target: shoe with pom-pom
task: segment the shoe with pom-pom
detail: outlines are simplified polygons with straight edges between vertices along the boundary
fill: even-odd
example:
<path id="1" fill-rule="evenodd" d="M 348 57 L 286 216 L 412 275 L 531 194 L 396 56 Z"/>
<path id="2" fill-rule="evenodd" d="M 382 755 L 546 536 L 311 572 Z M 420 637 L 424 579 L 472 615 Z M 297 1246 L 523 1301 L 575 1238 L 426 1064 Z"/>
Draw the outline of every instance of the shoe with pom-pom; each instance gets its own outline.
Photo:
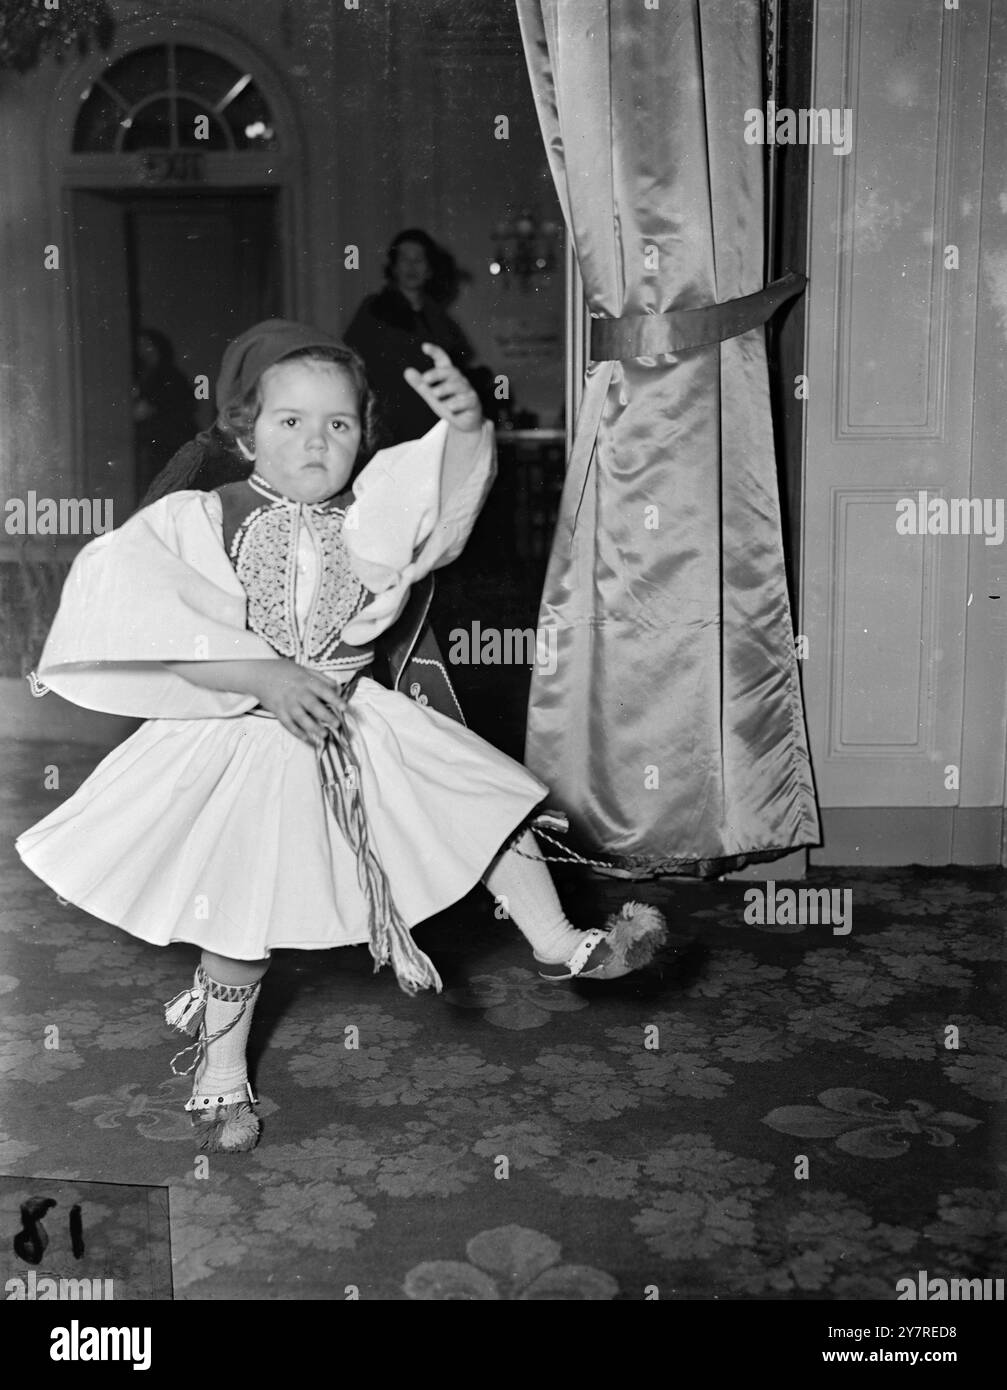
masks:
<path id="1" fill-rule="evenodd" d="M 586 931 L 574 952 L 566 961 L 539 971 L 541 978 L 558 982 L 572 979 L 611 980 L 620 978 L 650 964 L 667 939 L 667 928 L 664 916 L 656 907 L 635 902 L 625 902 L 620 912 L 611 915 L 602 929 L 596 928 Z"/>
<path id="2" fill-rule="evenodd" d="M 218 1095 L 194 1094 L 186 1104 L 197 1139 L 198 1149 L 208 1153 L 231 1153 L 248 1152 L 255 1148 L 260 1136 L 260 1123 L 252 1107 L 258 1103 L 247 1081 L 242 1089 Z"/>

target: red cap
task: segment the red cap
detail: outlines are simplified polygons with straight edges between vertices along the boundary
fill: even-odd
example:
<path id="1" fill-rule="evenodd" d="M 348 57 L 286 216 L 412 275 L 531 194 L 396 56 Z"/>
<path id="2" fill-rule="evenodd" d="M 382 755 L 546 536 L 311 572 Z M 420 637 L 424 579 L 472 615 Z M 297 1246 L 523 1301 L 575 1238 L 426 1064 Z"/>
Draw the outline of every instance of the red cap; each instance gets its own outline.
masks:
<path id="1" fill-rule="evenodd" d="M 292 354 L 310 348 L 337 348 L 356 356 L 343 342 L 323 330 L 293 321 L 278 319 L 271 319 L 256 324 L 230 343 L 224 353 L 216 388 L 216 401 L 218 412 L 243 399 L 267 369 Z"/>

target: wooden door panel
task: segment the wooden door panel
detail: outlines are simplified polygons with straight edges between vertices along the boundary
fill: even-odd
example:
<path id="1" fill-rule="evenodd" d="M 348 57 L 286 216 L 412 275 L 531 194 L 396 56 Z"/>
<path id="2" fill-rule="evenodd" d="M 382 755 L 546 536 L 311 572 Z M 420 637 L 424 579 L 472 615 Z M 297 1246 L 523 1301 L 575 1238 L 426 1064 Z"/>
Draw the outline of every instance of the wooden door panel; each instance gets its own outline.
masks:
<path id="1" fill-rule="evenodd" d="M 833 496 L 834 552 L 838 582 L 835 587 L 838 606 L 832 621 L 840 643 L 837 666 L 844 672 L 844 683 L 838 687 L 831 725 L 830 754 L 875 757 L 887 751 L 919 749 L 921 737 L 921 718 L 925 705 L 925 675 L 923 631 L 928 615 L 920 597 L 927 589 L 925 577 L 926 559 L 922 541 L 895 549 L 889 569 L 880 579 L 863 561 L 864 554 L 883 553 L 891 539 L 891 513 L 897 499 L 895 492 L 835 490 Z M 879 624 L 879 609 L 903 615 L 901 624 Z M 882 702 L 875 697 L 879 686 L 887 695 Z"/>
<path id="2" fill-rule="evenodd" d="M 828 155 L 832 169 L 818 151 L 812 165 L 816 182 L 838 182 L 836 270 L 839 350 L 835 358 L 836 438 L 933 439 L 941 435 L 947 382 L 947 326 L 949 281 L 943 267 L 944 230 L 949 221 L 957 115 L 951 85 L 959 54 L 961 25 L 942 22 L 940 9 L 924 20 L 913 0 L 888 0 L 882 5 L 864 5 L 861 0 L 830 1 L 822 9 L 842 14 L 844 31 L 837 46 L 845 58 L 843 101 L 828 99 L 854 112 L 854 145 L 849 157 Z M 823 105 L 834 79 L 816 85 Z"/>

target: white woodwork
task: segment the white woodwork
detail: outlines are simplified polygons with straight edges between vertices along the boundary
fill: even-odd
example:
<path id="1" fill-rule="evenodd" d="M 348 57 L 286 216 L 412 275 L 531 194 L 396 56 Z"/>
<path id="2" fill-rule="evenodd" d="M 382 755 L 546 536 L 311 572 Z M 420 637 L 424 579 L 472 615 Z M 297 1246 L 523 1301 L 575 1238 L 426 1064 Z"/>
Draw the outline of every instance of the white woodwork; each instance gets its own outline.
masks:
<path id="1" fill-rule="evenodd" d="M 956 11 L 914 0 L 817 0 L 812 106 L 853 109 L 854 149 L 844 157 L 825 144 L 811 149 L 806 360 L 810 391 L 806 402 L 802 536 L 801 629 L 811 645 L 802 673 L 819 803 L 827 808 L 946 808 L 989 805 L 962 779 L 958 788 L 947 787 L 946 766 L 962 766 L 965 743 L 966 649 L 971 566 L 997 564 L 980 537 L 896 534 L 896 503 L 925 489 L 931 498 L 989 496 L 993 478 L 973 455 L 974 403 L 986 367 L 977 360 L 977 300 L 990 37 L 990 0 L 971 0 Z M 988 752 L 1002 799 L 1004 747 L 1001 725 Z M 957 246 L 958 270 L 945 266 L 945 247 Z M 919 857 L 936 853 L 929 838 Z"/>

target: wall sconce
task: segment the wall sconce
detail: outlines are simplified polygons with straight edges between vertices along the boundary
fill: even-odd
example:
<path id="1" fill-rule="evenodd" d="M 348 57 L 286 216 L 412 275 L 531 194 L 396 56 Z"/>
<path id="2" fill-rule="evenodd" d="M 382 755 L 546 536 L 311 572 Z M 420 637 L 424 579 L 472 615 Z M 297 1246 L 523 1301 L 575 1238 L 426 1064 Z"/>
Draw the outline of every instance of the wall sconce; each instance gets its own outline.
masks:
<path id="1" fill-rule="evenodd" d="M 509 286 L 511 276 L 518 280 L 523 291 L 528 292 L 534 277 L 554 272 L 558 265 L 562 226 L 552 221 L 540 221 L 535 211 L 525 208 L 510 222 L 499 222 L 492 234 L 494 252 L 489 264 L 490 275 L 501 278 Z"/>

